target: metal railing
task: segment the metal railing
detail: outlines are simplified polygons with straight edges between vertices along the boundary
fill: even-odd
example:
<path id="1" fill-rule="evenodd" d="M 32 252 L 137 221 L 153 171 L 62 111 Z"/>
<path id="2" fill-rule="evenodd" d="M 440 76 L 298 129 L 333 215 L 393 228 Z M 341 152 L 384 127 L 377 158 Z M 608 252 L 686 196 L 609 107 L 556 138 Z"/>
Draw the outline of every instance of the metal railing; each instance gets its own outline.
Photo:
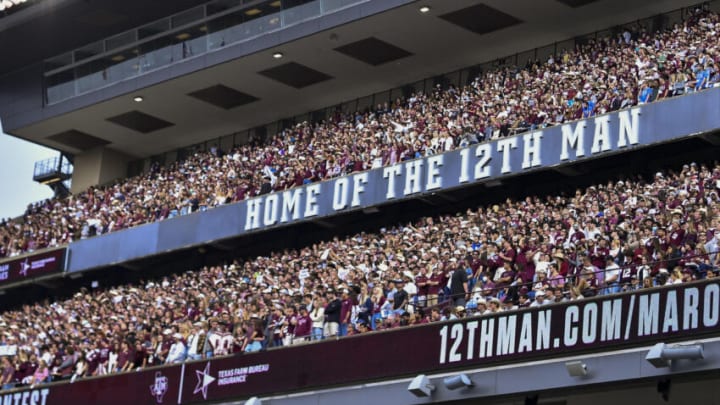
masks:
<path id="1" fill-rule="evenodd" d="M 283 1 L 268 1 L 241 5 L 212 15 L 208 10 L 209 5 L 201 6 L 73 51 L 46 61 L 45 84 L 45 104 L 52 104 L 106 87 L 188 59 L 203 55 L 230 45 L 251 40 L 259 36 L 284 29 L 302 22 L 320 17 L 369 0 L 314 0 L 282 9 Z"/>

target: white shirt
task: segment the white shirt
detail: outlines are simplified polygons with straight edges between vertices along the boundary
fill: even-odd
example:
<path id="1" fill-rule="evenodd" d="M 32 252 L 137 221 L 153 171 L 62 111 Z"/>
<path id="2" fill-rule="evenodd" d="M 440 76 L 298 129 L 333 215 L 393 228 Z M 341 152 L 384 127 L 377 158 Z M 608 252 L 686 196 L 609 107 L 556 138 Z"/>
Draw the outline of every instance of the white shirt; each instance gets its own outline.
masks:
<path id="1" fill-rule="evenodd" d="M 166 362 L 167 363 L 173 363 L 182 362 L 185 358 L 185 346 L 181 339 L 171 345 Z"/>

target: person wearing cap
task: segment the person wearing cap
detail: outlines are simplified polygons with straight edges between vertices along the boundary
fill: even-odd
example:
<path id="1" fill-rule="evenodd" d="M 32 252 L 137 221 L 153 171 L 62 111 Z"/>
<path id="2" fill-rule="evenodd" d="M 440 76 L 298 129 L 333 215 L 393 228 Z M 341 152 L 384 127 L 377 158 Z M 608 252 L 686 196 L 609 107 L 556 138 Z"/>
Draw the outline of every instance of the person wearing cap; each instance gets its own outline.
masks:
<path id="1" fill-rule="evenodd" d="M 466 310 L 465 306 L 457 306 L 454 308 L 454 312 L 457 318 L 460 319 L 464 318 L 466 314 Z"/>
<path id="2" fill-rule="evenodd" d="M 341 311 L 342 303 L 337 297 L 334 290 L 328 290 L 327 294 L 328 296 L 328 302 L 324 311 L 325 318 L 324 327 L 324 337 L 334 337 L 338 335 Z"/>
<path id="3" fill-rule="evenodd" d="M 546 300 L 546 295 L 545 291 L 540 290 L 542 291 L 536 291 L 535 294 L 535 300 L 528 306 L 533 307 L 538 307 L 546 305 L 550 303 L 552 303 L 552 301 L 548 300 Z"/>
<path id="4" fill-rule="evenodd" d="M 168 364 L 179 363 L 184 361 L 186 357 L 186 349 L 183 337 L 181 334 L 176 332 L 172 335 L 173 341 L 170 347 L 165 363 Z"/>
<path id="5" fill-rule="evenodd" d="M 394 281 L 395 287 L 394 292 L 392 295 L 392 308 L 394 313 L 399 315 L 406 311 L 408 303 L 409 297 L 407 292 L 404 288 L 404 281 L 401 277 Z"/>
<path id="6" fill-rule="evenodd" d="M 476 300 L 476 303 L 477 307 L 474 316 L 479 316 L 486 315 L 488 312 L 488 306 L 487 302 L 485 298 L 480 298 Z"/>
<path id="7" fill-rule="evenodd" d="M 201 359 L 203 354 L 202 349 L 204 346 L 206 334 L 203 322 L 198 321 L 193 324 L 193 332 L 189 335 L 188 340 L 188 351 L 187 355 L 188 359 L 193 360 L 197 360 Z"/>

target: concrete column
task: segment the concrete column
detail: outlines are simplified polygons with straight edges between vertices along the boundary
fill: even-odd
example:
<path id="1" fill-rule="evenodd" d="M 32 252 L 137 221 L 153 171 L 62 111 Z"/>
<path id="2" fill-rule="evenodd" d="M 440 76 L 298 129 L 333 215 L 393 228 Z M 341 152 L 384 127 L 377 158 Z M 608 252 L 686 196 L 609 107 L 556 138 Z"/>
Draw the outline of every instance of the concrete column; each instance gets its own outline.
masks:
<path id="1" fill-rule="evenodd" d="M 81 192 L 91 186 L 106 184 L 116 179 L 127 177 L 127 166 L 132 157 L 105 147 L 98 147 L 82 153 L 75 155 L 71 192 L 74 194 Z"/>

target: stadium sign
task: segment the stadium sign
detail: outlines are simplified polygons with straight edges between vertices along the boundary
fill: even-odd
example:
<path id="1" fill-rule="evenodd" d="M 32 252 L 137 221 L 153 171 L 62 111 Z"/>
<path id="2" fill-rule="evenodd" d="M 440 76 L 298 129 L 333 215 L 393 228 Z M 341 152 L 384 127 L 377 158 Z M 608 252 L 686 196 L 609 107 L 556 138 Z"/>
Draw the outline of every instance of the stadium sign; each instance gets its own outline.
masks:
<path id="1" fill-rule="evenodd" d="M 466 147 L 436 155 L 416 159 L 261 196 L 237 203 L 225 205 L 203 212 L 174 218 L 75 242 L 70 245 L 71 258 L 68 271 L 82 271 L 199 245 L 305 221 L 322 219 L 326 217 L 476 184 L 501 180 L 508 177 L 610 155 L 710 132 L 720 128 L 720 115 L 716 112 L 720 101 L 720 89 L 712 89 L 700 93 L 666 100 L 604 115 Z"/>
<path id="2" fill-rule="evenodd" d="M 79 380 L 72 384 L 51 386 L 49 393 L 26 391 L 7 395 L 39 399 L 50 405 L 57 403 L 150 404 L 186 404 L 244 398 L 412 376 L 423 373 L 455 369 L 479 369 L 500 364 L 518 363 L 567 355 L 620 349 L 720 334 L 720 279 L 705 281 L 554 304 L 542 307 L 417 326 L 262 352 L 205 360 L 94 379 Z"/>
<path id="3" fill-rule="evenodd" d="M 20 258 L 0 262 L 0 286 L 7 284 L 18 282 L 55 273 L 59 273 L 64 270 L 66 249 L 65 248 L 23 256 Z"/>
<path id="4" fill-rule="evenodd" d="M 424 158 L 411 160 L 380 169 L 360 173 L 279 193 L 270 194 L 247 200 L 243 231 L 251 231 L 294 221 L 335 214 L 345 210 L 377 205 L 399 199 L 409 198 L 419 194 L 434 192 L 488 179 L 511 175 L 530 170 L 631 148 L 641 143 L 641 133 L 650 138 L 650 132 L 642 128 L 648 124 L 642 106 L 557 127 L 506 138 Z"/>

